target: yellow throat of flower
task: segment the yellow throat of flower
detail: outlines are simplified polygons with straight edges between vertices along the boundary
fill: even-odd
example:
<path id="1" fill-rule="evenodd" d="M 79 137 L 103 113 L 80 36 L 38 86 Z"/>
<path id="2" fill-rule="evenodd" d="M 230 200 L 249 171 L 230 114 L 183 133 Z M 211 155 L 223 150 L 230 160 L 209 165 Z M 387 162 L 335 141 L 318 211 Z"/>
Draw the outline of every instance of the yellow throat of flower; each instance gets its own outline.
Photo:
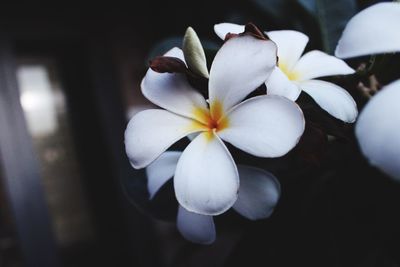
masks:
<path id="1" fill-rule="evenodd" d="M 294 81 L 298 80 L 299 78 L 299 73 L 295 72 L 294 72 L 287 67 L 287 65 L 281 62 L 279 62 L 278 66 L 283 73 L 287 76 L 289 80 Z"/>
<path id="2" fill-rule="evenodd" d="M 222 130 L 228 127 L 229 123 L 228 119 L 225 115 L 223 109 L 222 103 L 218 100 L 214 100 L 210 105 L 210 109 L 206 109 L 198 107 L 193 109 L 193 113 L 195 120 L 190 127 L 192 130 L 205 131 L 209 133 L 210 139 L 213 135 L 213 132 L 217 132 Z"/>

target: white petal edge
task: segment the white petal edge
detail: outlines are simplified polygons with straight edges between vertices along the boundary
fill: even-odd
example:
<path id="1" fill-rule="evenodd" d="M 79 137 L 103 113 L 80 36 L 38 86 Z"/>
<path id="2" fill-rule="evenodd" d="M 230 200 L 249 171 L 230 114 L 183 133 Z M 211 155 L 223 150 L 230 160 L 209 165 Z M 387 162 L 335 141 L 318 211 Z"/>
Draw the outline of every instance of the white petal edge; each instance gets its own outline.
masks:
<path id="1" fill-rule="evenodd" d="M 298 83 L 302 90 L 312 97 L 317 104 L 331 115 L 336 118 L 343 121 L 348 123 L 352 123 L 356 120 L 358 113 L 357 106 L 353 98 L 346 90 L 341 87 L 329 82 L 318 80 L 310 80 Z"/>
<path id="2" fill-rule="evenodd" d="M 336 56 L 342 58 L 348 58 L 374 54 L 396 52 L 400 51 L 400 33 L 399 29 L 400 21 L 400 3 L 396 2 L 391 2 L 387 3 L 379 3 L 371 6 L 363 10 L 357 14 L 349 21 L 344 30 L 336 48 L 335 53 Z"/>
<path id="3" fill-rule="evenodd" d="M 304 131 L 305 123 L 304 117 L 302 112 L 298 105 L 284 97 L 268 95 L 266 96 L 260 96 L 249 99 L 236 106 L 227 114 L 229 126 L 225 129 L 221 130 L 218 134 L 223 140 L 228 142 L 242 150 L 255 156 L 264 157 L 279 157 L 284 155 L 290 151 L 298 142 Z"/>
<path id="4" fill-rule="evenodd" d="M 276 65 L 276 45 L 271 41 L 258 39 L 249 35 L 232 38 L 225 42 L 221 48 L 217 53 L 211 66 L 209 82 L 209 95 L 211 107 L 214 101 L 219 101 L 223 107 L 223 111 L 226 111 L 244 99 L 249 94 L 266 81 Z"/>
<path id="5" fill-rule="evenodd" d="M 344 61 L 340 59 L 317 50 L 314 50 L 309 52 L 302 56 L 293 69 L 293 73 L 295 73 L 300 81 L 308 80 L 320 77 L 330 76 L 337 75 L 346 75 L 355 73 L 355 70 L 348 66 Z"/>
<path id="6" fill-rule="evenodd" d="M 178 162 L 174 178 L 174 186 L 177 199 L 181 206 L 189 211 L 205 215 L 218 215 L 226 211 L 233 205 L 236 200 L 239 187 L 239 179 L 237 169 L 232 157 L 227 149 L 220 139 L 211 133 L 201 133 L 193 140 L 183 152 Z M 213 135 L 210 139 L 210 134 Z"/>
<path id="7" fill-rule="evenodd" d="M 175 114 L 165 110 L 155 109 L 150 109 L 138 113 L 129 121 L 125 134 L 125 149 L 132 166 L 137 169 L 144 168 L 157 158 L 174 143 L 189 134 L 196 132 L 197 131 L 191 129 L 192 120 Z"/>
<path id="8" fill-rule="evenodd" d="M 191 141 L 192 141 L 196 138 L 194 137 L 197 137 L 199 133 L 192 133 L 194 134 L 190 134 L 186 137 Z"/>
<path id="9" fill-rule="evenodd" d="M 236 34 L 243 33 L 245 29 L 245 26 L 232 23 L 220 23 L 214 25 L 214 30 L 218 37 L 225 41 L 226 34 L 231 33 Z"/>
<path id="10" fill-rule="evenodd" d="M 212 216 L 198 214 L 188 211 L 180 205 L 178 209 L 177 222 L 177 226 L 178 230 L 186 240 L 196 243 L 201 244 L 207 245 L 213 243 L 216 238 L 216 233 L 214 221 Z"/>
<path id="11" fill-rule="evenodd" d="M 251 220 L 255 220 L 267 218 L 273 213 L 274 209 L 278 202 L 281 193 L 280 184 L 274 175 L 264 170 L 247 166 L 239 165 L 238 168 L 241 184 L 240 186 L 238 199 L 233 207 L 239 214 Z"/>
<path id="12" fill-rule="evenodd" d="M 377 167 L 400 183 L 400 107 L 399 103 L 400 95 L 400 79 L 380 89 L 382 90 L 369 101 L 360 114 L 355 129 L 356 136 L 362 152 L 369 161 L 371 165 Z"/>
<path id="13" fill-rule="evenodd" d="M 267 90 L 267 94 L 270 95 L 276 95 L 285 97 L 293 101 L 296 101 L 299 96 L 301 92 L 301 90 L 296 84 L 289 80 L 287 76 L 277 67 L 276 66 L 274 70 L 271 74 L 271 75 L 265 84 L 266 84 Z"/>
<path id="14" fill-rule="evenodd" d="M 175 172 L 176 166 L 180 156 L 181 156 L 182 152 L 176 151 L 167 151 L 162 154 L 153 162 L 146 168 L 146 173 L 148 182 L 147 186 L 150 198 L 151 200 L 159 190 L 167 181 L 173 177 Z"/>
<path id="15" fill-rule="evenodd" d="M 284 65 L 289 72 L 294 66 L 297 62 L 301 56 L 309 40 L 308 36 L 300 32 L 292 30 L 281 30 L 279 31 L 271 31 L 266 33 L 271 40 L 275 42 L 278 48 L 278 59 L 279 57 L 278 65 Z"/>
<path id="16" fill-rule="evenodd" d="M 207 108 L 207 104 L 203 96 L 192 87 L 188 82 L 185 74 L 177 73 L 158 73 L 149 68 L 141 84 L 142 93 L 146 98 L 156 105 L 177 114 L 191 118 L 195 118 L 193 111 L 196 107 Z M 165 56 L 176 57 L 184 61 L 182 49 L 177 48 L 173 48 L 164 55 Z"/>

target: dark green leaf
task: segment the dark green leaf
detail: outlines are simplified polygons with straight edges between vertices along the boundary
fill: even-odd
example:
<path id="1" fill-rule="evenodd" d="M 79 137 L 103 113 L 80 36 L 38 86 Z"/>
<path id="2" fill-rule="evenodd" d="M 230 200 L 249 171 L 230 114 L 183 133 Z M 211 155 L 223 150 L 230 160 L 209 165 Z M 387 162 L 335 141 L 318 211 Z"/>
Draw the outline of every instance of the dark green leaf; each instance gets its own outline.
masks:
<path id="1" fill-rule="evenodd" d="M 318 22 L 321 31 L 323 47 L 326 52 L 332 54 L 342 33 L 345 26 L 351 17 L 355 15 L 357 11 L 357 5 L 356 0 L 337 0 L 333 1 L 329 0 L 297 0 L 304 8 L 306 10 L 315 16 Z"/>
<path id="2" fill-rule="evenodd" d="M 284 14 L 287 14 L 287 8 L 288 1 L 282 0 L 253 0 L 254 4 L 258 6 L 262 11 L 271 15 L 277 18 L 285 17 L 284 16 Z"/>
<path id="3" fill-rule="evenodd" d="M 316 14 L 317 9 L 316 0 L 298 0 L 298 1 L 306 10 L 312 14 Z"/>

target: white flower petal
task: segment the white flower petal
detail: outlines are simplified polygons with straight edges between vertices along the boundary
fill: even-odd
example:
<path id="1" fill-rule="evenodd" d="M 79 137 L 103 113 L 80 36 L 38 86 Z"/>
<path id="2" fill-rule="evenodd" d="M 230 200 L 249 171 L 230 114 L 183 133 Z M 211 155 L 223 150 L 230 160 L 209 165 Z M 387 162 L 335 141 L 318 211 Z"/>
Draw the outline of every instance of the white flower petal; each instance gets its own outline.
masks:
<path id="1" fill-rule="evenodd" d="M 351 123 L 355 121 L 358 114 L 357 106 L 354 100 L 350 94 L 344 89 L 332 83 L 324 81 L 318 80 L 310 80 L 299 83 L 299 85 L 303 91 L 310 95 L 321 108 L 325 110 L 331 115 L 336 118 L 348 123 Z"/>
<path id="2" fill-rule="evenodd" d="M 218 37 L 225 41 L 226 34 L 231 33 L 236 34 L 243 33 L 245 29 L 245 26 L 231 23 L 221 23 L 214 25 L 214 30 Z"/>
<path id="3" fill-rule="evenodd" d="M 151 200 L 158 191 L 167 181 L 173 177 L 175 172 L 176 166 L 180 156 L 181 156 L 182 152 L 176 151 L 168 151 L 164 153 L 147 167 L 146 172 L 148 181 L 147 185 L 150 197 Z"/>
<path id="4" fill-rule="evenodd" d="M 381 91 L 372 98 L 361 112 L 355 128 L 355 132 L 360 146 L 363 153 L 372 165 L 377 167 L 387 174 L 394 178 L 395 180 L 400 181 L 400 107 L 399 103 L 400 97 L 400 79 L 381 89 Z"/>
<path id="5" fill-rule="evenodd" d="M 166 52 L 163 56 L 171 57 L 175 57 L 183 61 L 184 63 L 185 61 L 183 51 L 179 48 L 177 47 L 175 47 Z"/>
<path id="6" fill-rule="evenodd" d="M 270 95 L 276 95 L 283 96 L 293 101 L 296 101 L 299 96 L 301 92 L 301 90 L 296 84 L 289 80 L 287 76 L 277 67 L 276 66 L 273 72 L 272 72 L 270 77 L 269 78 L 266 83 L 267 90 L 267 94 Z"/>
<path id="7" fill-rule="evenodd" d="M 186 137 L 191 141 L 192 141 L 196 138 L 194 137 L 197 137 L 199 133 L 192 133 L 194 134 L 190 134 Z"/>
<path id="8" fill-rule="evenodd" d="M 294 67 L 293 70 L 294 75 L 297 76 L 297 80 L 309 80 L 315 78 L 336 75 L 343 75 L 352 74 L 356 71 L 348 66 L 344 61 L 333 56 L 331 56 L 321 51 L 313 50 L 303 55 Z"/>
<path id="9" fill-rule="evenodd" d="M 181 206 L 179 206 L 177 218 L 177 228 L 184 238 L 192 242 L 202 244 L 210 244 L 214 242 L 216 238 L 216 233 L 215 228 L 214 221 L 212 216 L 204 215 L 193 213 L 187 210 Z"/>
<path id="10" fill-rule="evenodd" d="M 238 168 L 240 179 L 240 186 L 238 199 L 233 206 L 234 209 L 243 216 L 251 220 L 256 220 L 269 217 L 272 213 L 279 199 L 281 191 L 280 190 L 280 184 L 274 175 L 264 170 L 247 166 L 238 166 Z"/>
<path id="11" fill-rule="evenodd" d="M 372 54 L 395 52 L 400 51 L 400 32 L 399 28 L 400 22 L 400 3 L 394 2 L 389 3 L 379 3 L 365 9 L 354 16 L 347 24 L 336 48 L 335 55 L 341 58 L 348 58 Z"/>
<path id="12" fill-rule="evenodd" d="M 170 146 L 177 141 L 191 133 L 198 131 L 193 127 L 191 127 L 193 120 L 175 114 L 168 111 L 155 109 L 149 109 L 136 114 L 130 121 L 125 132 L 125 146 L 127 154 L 133 167 L 139 169 L 145 167 L 155 160 L 159 156 Z"/>
<path id="13" fill-rule="evenodd" d="M 284 66 L 289 72 L 293 68 L 301 56 L 309 40 L 309 38 L 304 34 L 300 32 L 291 30 L 281 30 L 279 31 L 271 31 L 266 33 L 271 40 L 275 42 L 278 48 L 278 56 L 279 60 L 278 61 L 279 66 Z"/>
<path id="14" fill-rule="evenodd" d="M 264 96 L 254 97 L 243 102 L 232 109 L 228 114 L 228 127 L 217 133 L 224 140 L 244 151 L 253 155 L 261 157 L 279 157 L 284 155 L 292 149 L 298 142 L 304 130 L 305 124 L 303 113 L 295 103 L 283 97 L 266 95 L 268 96 Z"/>
<path id="15" fill-rule="evenodd" d="M 215 101 L 221 102 L 223 111 L 226 111 L 241 101 L 250 93 L 265 82 L 276 65 L 276 45 L 271 41 L 261 40 L 249 35 L 232 38 L 223 45 L 216 55 L 210 71 L 209 88 L 209 95 L 211 107 Z"/>
<path id="16" fill-rule="evenodd" d="M 239 187 L 239 180 L 236 166 L 228 150 L 219 138 L 213 134 L 207 132 L 198 135 L 188 146 L 184 151 L 179 159 L 174 179 L 175 194 L 179 203 L 186 209 L 193 212 L 205 215 L 217 215 L 223 213 L 233 205 L 237 198 L 237 194 Z"/>
<path id="17" fill-rule="evenodd" d="M 193 112 L 196 107 L 207 108 L 207 104 L 203 96 L 193 88 L 188 82 L 185 74 L 175 73 L 159 73 L 149 69 L 142 81 L 141 86 L 143 95 L 153 103 L 172 112 L 191 118 L 195 118 Z M 165 54 L 165 56 L 177 57 L 184 61 L 182 51 L 178 48 L 174 48 Z"/>

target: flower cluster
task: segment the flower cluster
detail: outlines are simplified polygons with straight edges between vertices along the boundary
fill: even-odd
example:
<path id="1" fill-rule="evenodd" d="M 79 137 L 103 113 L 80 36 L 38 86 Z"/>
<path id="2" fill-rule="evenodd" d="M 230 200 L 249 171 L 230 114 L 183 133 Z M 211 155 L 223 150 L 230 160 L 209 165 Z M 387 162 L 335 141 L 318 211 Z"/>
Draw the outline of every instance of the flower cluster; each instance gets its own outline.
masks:
<path id="1" fill-rule="evenodd" d="M 262 32 L 252 24 L 242 25 L 223 23 L 215 25 L 214 31 L 224 42 L 216 54 L 209 70 L 204 50 L 198 37 L 192 28 L 187 29 L 181 49 L 176 47 L 152 61 L 141 85 L 143 96 L 161 108 L 142 111 L 132 118 L 127 127 L 125 134 L 126 151 L 132 166 L 137 169 L 146 168 L 150 198 L 172 177 L 176 198 L 179 204 L 177 219 L 178 229 L 185 238 L 197 243 L 209 244 L 215 240 L 216 234 L 213 217 L 221 214 L 232 208 L 248 219 L 255 220 L 270 217 L 279 199 L 281 187 L 274 175 L 264 170 L 250 166 L 237 165 L 225 142 L 252 156 L 266 158 L 282 157 L 296 146 L 304 132 L 306 118 L 296 101 L 302 92 L 308 95 L 324 110 L 333 117 L 345 123 L 355 123 L 358 114 L 357 105 L 348 91 L 337 84 L 319 79 L 323 77 L 354 74 L 355 70 L 338 57 L 348 57 L 400 50 L 400 33 L 377 31 L 385 38 L 392 38 L 393 42 L 380 42 L 378 38 L 371 40 L 362 40 L 359 36 L 359 30 L 368 27 L 372 16 L 380 19 L 372 25 L 384 28 L 388 20 L 399 20 L 400 3 L 379 4 L 363 11 L 351 20 L 345 30 L 336 50 L 336 57 L 317 50 L 310 51 L 302 55 L 308 42 L 308 37 L 300 32 L 289 30 Z M 377 111 L 384 114 L 391 111 L 389 107 L 383 112 L 380 105 L 384 105 L 384 94 L 400 94 L 400 85 L 398 81 L 384 91 L 361 115 L 356 132 L 366 156 L 373 155 L 373 162 L 388 166 L 388 173 L 394 172 L 399 175 L 399 164 L 385 162 L 386 155 L 376 152 L 380 142 L 370 142 L 367 132 L 371 130 L 371 121 L 380 116 Z M 185 137 L 190 139 L 189 145 L 182 151 L 166 151 L 171 145 Z M 397 137 L 394 148 L 389 154 L 399 159 L 400 143 Z M 206 81 L 206 90 L 200 90 L 193 80 Z M 385 131 L 387 127 L 384 120 L 380 120 L 381 131 Z M 381 14 L 389 10 L 391 15 Z"/>

